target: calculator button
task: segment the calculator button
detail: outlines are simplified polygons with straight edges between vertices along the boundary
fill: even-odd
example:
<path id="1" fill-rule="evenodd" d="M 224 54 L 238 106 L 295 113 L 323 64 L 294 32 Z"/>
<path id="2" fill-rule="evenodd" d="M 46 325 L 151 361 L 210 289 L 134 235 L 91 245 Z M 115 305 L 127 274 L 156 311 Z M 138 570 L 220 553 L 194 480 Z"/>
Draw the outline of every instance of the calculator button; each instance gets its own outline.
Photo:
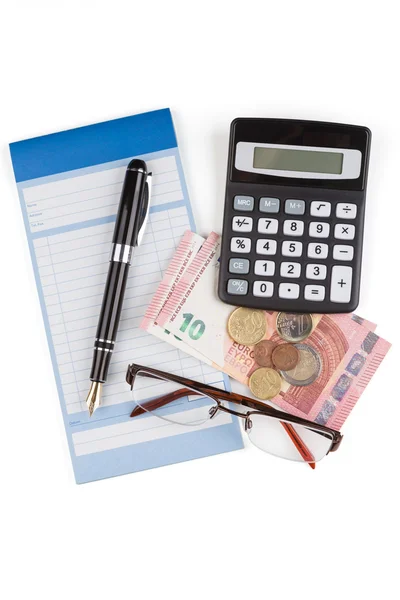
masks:
<path id="1" fill-rule="evenodd" d="M 304 291 L 304 297 L 306 300 L 313 301 L 323 301 L 325 297 L 325 287 L 321 285 L 306 285 Z"/>
<path id="2" fill-rule="evenodd" d="M 283 232 L 285 235 L 294 236 L 302 236 L 304 232 L 304 223 L 303 221 L 295 220 L 286 220 L 285 219 L 283 228 Z"/>
<path id="3" fill-rule="evenodd" d="M 280 298 L 291 299 L 297 299 L 299 296 L 300 291 L 300 287 L 298 284 L 290 283 L 282 283 L 279 285 L 279 289 L 278 293 Z"/>
<path id="4" fill-rule="evenodd" d="M 324 280 L 326 277 L 327 272 L 327 268 L 326 265 L 320 264 L 308 264 L 306 268 L 306 279 Z"/>
<path id="5" fill-rule="evenodd" d="M 357 206 L 356 204 L 346 203 L 338 203 L 336 207 L 336 217 L 344 219 L 355 219 L 357 214 Z"/>
<path id="6" fill-rule="evenodd" d="M 345 245 L 335 245 L 333 248 L 333 256 L 334 260 L 347 261 L 349 261 L 353 259 L 354 255 L 354 250 L 353 246 Z"/>
<path id="7" fill-rule="evenodd" d="M 273 295 L 274 285 L 272 282 L 259 281 L 255 281 L 253 285 L 253 294 L 254 296 L 263 297 L 270 297 Z"/>
<path id="8" fill-rule="evenodd" d="M 275 272 L 275 262 L 273 261 L 256 260 L 254 266 L 254 272 L 256 275 L 269 276 L 273 276 Z"/>
<path id="9" fill-rule="evenodd" d="M 308 246 L 307 256 L 310 258 L 325 259 L 326 259 L 328 255 L 329 247 L 327 244 L 323 243 L 309 243 Z"/>
<path id="10" fill-rule="evenodd" d="M 232 238 L 231 239 L 231 243 L 230 248 L 232 252 L 241 253 L 249 253 L 251 248 L 251 240 L 248 238 L 238 237 L 234 237 Z"/>
<path id="11" fill-rule="evenodd" d="M 258 233 L 276 234 L 278 230 L 278 219 L 260 218 L 258 221 Z"/>
<path id="12" fill-rule="evenodd" d="M 227 290 L 228 294 L 235 295 L 246 295 L 248 290 L 248 283 L 246 280 L 236 279 L 229 279 L 228 281 Z"/>
<path id="13" fill-rule="evenodd" d="M 335 227 L 334 236 L 336 239 L 353 240 L 355 236 L 355 226 L 350 224 L 345 223 L 347 224 L 336 224 Z"/>
<path id="14" fill-rule="evenodd" d="M 280 271 L 280 275 L 283 277 L 289 277 L 296 278 L 300 277 L 301 267 L 300 263 L 282 262 L 281 264 Z"/>
<path id="15" fill-rule="evenodd" d="M 258 239 L 256 245 L 256 252 L 257 254 L 266 255 L 275 255 L 277 250 L 277 244 L 276 240 L 264 239 Z"/>
<path id="16" fill-rule="evenodd" d="M 252 230 L 253 224 L 253 220 L 251 217 L 247 217 L 235 216 L 232 220 L 232 230 L 236 232 L 240 231 L 243 232 L 249 232 Z"/>
<path id="17" fill-rule="evenodd" d="M 249 274 L 250 262 L 248 259 L 235 258 L 231 258 L 229 261 L 229 272 L 235 274 Z"/>
<path id="18" fill-rule="evenodd" d="M 276 198 L 262 197 L 261 199 L 260 197 L 259 208 L 260 212 L 269 213 L 278 213 L 279 211 L 280 204 L 280 200 Z"/>
<path id="19" fill-rule="evenodd" d="M 351 298 L 352 278 L 352 268 L 348 266 L 336 265 L 332 268 L 330 299 L 332 302 L 343 303 L 349 303 Z"/>
<path id="20" fill-rule="evenodd" d="M 322 222 L 311 222 L 309 226 L 309 236 L 312 237 L 323 238 L 327 238 L 329 235 L 330 230 L 330 226 L 328 223 Z"/>
<path id="21" fill-rule="evenodd" d="M 288 256 L 297 257 L 301 256 L 302 252 L 303 246 L 302 242 L 296 241 L 285 241 L 282 243 L 282 247 L 281 252 L 283 256 Z"/>
<path id="22" fill-rule="evenodd" d="M 310 212 L 311 216 L 322 217 L 329 217 L 331 212 L 331 205 L 329 202 L 313 201 L 311 204 Z"/>
<path id="23" fill-rule="evenodd" d="M 287 199 L 285 202 L 285 212 L 286 214 L 297 215 L 304 215 L 305 211 L 305 200 Z"/>
<path id="24" fill-rule="evenodd" d="M 238 195 L 234 197 L 234 203 L 233 207 L 235 210 L 244 211 L 252 211 L 254 208 L 254 198 L 250 196 Z"/>

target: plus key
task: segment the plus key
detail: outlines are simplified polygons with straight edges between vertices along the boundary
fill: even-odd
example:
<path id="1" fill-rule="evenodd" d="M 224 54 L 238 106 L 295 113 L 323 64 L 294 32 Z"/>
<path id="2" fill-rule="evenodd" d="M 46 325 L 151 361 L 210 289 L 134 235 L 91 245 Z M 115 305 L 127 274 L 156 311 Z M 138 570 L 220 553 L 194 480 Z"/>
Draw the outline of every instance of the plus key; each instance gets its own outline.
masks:
<path id="1" fill-rule="evenodd" d="M 353 270 L 352 267 L 339 265 L 335 265 L 332 269 L 330 300 L 336 303 L 349 303 L 351 298 L 352 280 L 352 274 Z"/>

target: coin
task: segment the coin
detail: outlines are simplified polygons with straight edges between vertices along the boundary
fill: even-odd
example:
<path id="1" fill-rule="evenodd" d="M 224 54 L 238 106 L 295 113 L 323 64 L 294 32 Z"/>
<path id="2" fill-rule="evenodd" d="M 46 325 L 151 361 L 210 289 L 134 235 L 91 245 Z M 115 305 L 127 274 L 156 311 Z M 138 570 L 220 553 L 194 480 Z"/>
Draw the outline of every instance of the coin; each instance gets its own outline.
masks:
<path id="1" fill-rule="evenodd" d="M 281 378 L 277 371 L 273 369 L 265 367 L 261 367 L 252 373 L 249 379 L 249 387 L 253 394 L 258 398 L 262 400 L 266 400 L 274 398 L 280 391 L 281 387 Z"/>
<path id="2" fill-rule="evenodd" d="M 294 345 L 286 343 L 288 344 L 279 344 L 272 352 L 272 360 L 273 364 L 277 369 L 286 371 L 291 370 L 298 364 L 300 357 L 300 353 Z"/>
<path id="3" fill-rule="evenodd" d="M 276 346 L 276 343 L 269 340 L 263 340 L 254 346 L 254 359 L 257 364 L 263 367 L 273 367 L 271 356 L 272 352 Z"/>
<path id="4" fill-rule="evenodd" d="M 295 344 L 300 356 L 298 364 L 293 369 L 281 372 L 282 377 L 289 383 L 296 386 L 307 386 L 314 382 L 319 376 L 321 372 L 322 366 L 321 358 L 315 349 L 308 345 L 304 344 Z"/>
<path id="5" fill-rule="evenodd" d="M 281 338 L 289 342 L 299 342 L 304 340 L 309 336 L 312 331 L 313 325 L 312 315 L 307 313 L 306 314 L 290 313 L 280 312 L 277 316 L 276 323 L 276 329 Z"/>
<path id="6" fill-rule="evenodd" d="M 257 310 L 241 307 L 234 310 L 229 317 L 228 322 L 228 332 L 231 338 L 236 342 L 240 344 L 253 345 L 260 341 L 265 335 L 267 326 L 265 317 L 262 310 Z"/>

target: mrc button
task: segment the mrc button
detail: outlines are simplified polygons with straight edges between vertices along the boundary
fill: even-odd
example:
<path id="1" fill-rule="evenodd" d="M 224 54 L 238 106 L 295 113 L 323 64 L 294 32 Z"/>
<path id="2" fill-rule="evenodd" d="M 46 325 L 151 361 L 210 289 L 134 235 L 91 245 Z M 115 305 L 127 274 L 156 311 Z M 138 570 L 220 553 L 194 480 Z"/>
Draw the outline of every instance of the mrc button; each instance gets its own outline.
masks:
<path id="1" fill-rule="evenodd" d="M 235 274 L 247 274 L 249 273 L 250 263 L 248 259 L 235 258 L 231 258 L 229 262 L 229 272 Z"/>
<path id="2" fill-rule="evenodd" d="M 234 210 L 247 211 L 252 211 L 254 208 L 254 198 L 250 196 L 240 195 L 236 195 L 234 198 Z"/>

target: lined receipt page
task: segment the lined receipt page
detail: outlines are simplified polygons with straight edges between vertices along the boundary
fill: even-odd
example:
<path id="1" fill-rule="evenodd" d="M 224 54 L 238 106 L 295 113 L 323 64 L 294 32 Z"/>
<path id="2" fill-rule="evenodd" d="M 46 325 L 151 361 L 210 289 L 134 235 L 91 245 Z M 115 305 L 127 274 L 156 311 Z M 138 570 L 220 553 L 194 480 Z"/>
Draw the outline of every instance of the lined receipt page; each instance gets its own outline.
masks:
<path id="1" fill-rule="evenodd" d="M 187 428 L 165 422 L 151 415 L 130 419 L 129 415 L 134 405 L 125 377 L 127 365 L 133 361 L 225 388 L 224 375 L 139 328 L 140 322 L 186 229 L 195 229 L 169 109 L 129 118 L 130 132 L 144 129 L 145 142 L 137 135 L 132 144 L 132 155 L 70 170 L 71 158 L 77 143 L 83 158 L 75 156 L 75 162 L 115 157 L 126 150 L 125 135 L 119 146 L 112 124 L 119 125 L 119 120 L 92 126 L 89 138 L 93 137 L 93 127 L 98 127 L 96 148 L 90 153 L 82 153 L 82 144 L 88 143 L 84 128 L 11 144 L 11 152 L 60 399 L 77 482 L 84 482 L 239 448 L 243 445 L 237 423 L 227 413 L 196 428 Z M 142 244 L 135 250 L 126 290 L 118 335 L 107 382 L 104 386 L 102 405 L 92 418 L 88 417 L 85 400 L 88 388 L 94 341 L 107 272 L 113 231 L 126 166 L 134 156 L 144 159 L 153 175 L 150 213 Z M 137 122 L 152 114 L 157 121 L 157 137 L 150 152 L 140 153 L 141 144 L 147 149 L 155 121 Z M 47 157 L 49 174 L 38 177 L 46 167 L 36 157 L 41 153 Z M 171 147 L 165 148 L 166 142 L 159 139 L 161 125 Z M 57 148 L 58 155 L 55 159 L 52 152 Z M 28 173 L 29 179 L 19 179 Z"/>

